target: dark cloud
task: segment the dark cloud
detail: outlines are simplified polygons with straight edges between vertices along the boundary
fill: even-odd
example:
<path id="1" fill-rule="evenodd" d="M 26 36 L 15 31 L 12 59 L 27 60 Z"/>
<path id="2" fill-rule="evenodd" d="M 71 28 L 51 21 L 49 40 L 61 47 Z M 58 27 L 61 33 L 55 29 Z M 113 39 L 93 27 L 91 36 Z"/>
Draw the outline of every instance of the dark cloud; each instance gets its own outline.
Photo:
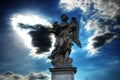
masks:
<path id="1" fill-rule="evenodd" d="M 21 27 L 23 29 L 32 29 L 29 33 L 30 37 L 31 35 L 32 41 L 32 45 L 35 47 L 37 47 L 37 52 L 36 53 L 40 54 L 40 53 L 49 51 L 50 46 L 51 48 L 51 43 L 52 43 L 50 39 L 50 31 L 49 33 L 48 28 L 44 27 L 46 26 L 38 25 L 33 26 L 25 25 L 20 23 L 19 27 Z"/>
<path id="2" fill-rule="evenodd" d="M 108 19 L 104 21 L 102 25 L 105 26 L 110 26 L 114 28 L 117 24 L 118 25 L 120 26 L 120 22 L 119 24 L 120 20 L 120 14 L 116 15 L 115 15 L 113 19 Z"/>
<path id="3" fill-rule="evenodd" d="M 116 34 L 114 33 L 105 33 L 102 35 L 96 36 L 93 38 L 94 42 L 93 44 L 94 48 L 97 48 L 102 46 L 106 44 L 107 42 L 108 41 L 113 39 L 115 35 L 116 37 Z"/>
<path id="4" fill-rule="evenodd" d="M 51 43 L 49 35 L 50 35 L 47 29 L 47 28 L 41 26 L 41 28 L 35 31 L 30 31 L 29 35 L 30 34 L 32 38 L 32 45 L 36 47 L 38 47 L 38 49 L 36 53 L 44 52 L 49 51 L 50 46 L 51 48 Z"/>
<path id="5" fill-rule="evenodd" d="M 35 79 L 42 80 L 46 80 L 48 76 L 40 73 L 36 74 L 32 73 L 30 73 L 28 77 L 28 80 L 37 80 Z"/>

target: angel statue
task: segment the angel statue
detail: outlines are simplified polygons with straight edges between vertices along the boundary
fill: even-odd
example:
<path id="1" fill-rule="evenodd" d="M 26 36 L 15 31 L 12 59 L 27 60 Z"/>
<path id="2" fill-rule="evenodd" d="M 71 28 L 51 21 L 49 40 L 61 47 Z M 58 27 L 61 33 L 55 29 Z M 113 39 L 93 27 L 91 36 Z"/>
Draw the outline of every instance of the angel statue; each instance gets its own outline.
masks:
<path id="1" fill-rule="evenodd" d="M 54 43 L 54 47 L 55 47 L 50 56 L 47 57 L 50 59 L 51 59 L 51 61 L 54 67 L 72 67 L 72 58 L 69 57 L 69 56 L 71 52 L 72 42 L 74 42 L 80 47 L 81 47 L 81 43 L 80 43 L 79 39 L 78 35 L 79 37 L 79 31 L 78 24 L 75 17 L 73 17 L 71 22 L 69 25 L 68 21 L 67 23 L 68 17 L 66 14 L 62 14 L 61 18 L 61 22 L 59 25 L 57 21 L 53 23 L 53 28 L 52 28 L 48 30 L 52 33 L 54 33 L 56 40 L 55 45 Z"/>

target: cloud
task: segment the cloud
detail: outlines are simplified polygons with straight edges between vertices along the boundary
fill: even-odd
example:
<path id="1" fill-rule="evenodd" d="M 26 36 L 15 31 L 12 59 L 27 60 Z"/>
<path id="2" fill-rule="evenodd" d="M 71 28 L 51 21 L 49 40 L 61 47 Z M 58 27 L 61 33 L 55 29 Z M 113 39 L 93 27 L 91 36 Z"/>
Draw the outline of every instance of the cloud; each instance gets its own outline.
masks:
<path id="1" fill-rule="evenodd" d="M 31 26 L 20 23 L 18 27 L 19 27 L 23 29 L 31 29 L 31 28 L 34 30 L 29 31 L 29 35 L 31 36 L 32 40 L 31 39 L 32 43 L 32 46 L 36 48 L 36 52 L 34 53 L 41 54 L 43 52 L 48 52 L 50 48 L 52 45 L 51 46 L 52 42 L 50 38 L 50 32 L 47 30 L 49 29 L 44 26 L 40 25 Z"/>
<path id="2" fill-rule="evenodd" d="M 111 26 L 113 21 L 110 20 L 104 21 L 102 25 L 101 24 L 97 19 L 90 19 L 92 20 L 88 20 L 87 24 L 85 25 L 85 29 L 86 29 L 88 33 L 93 32 L 93 35 L 88 38 L 88 44 L 86 48 L 88 48 L 86 49 L 90 51 L 88 52 L 92 55 L 93 55 L 99 52 L 98 50 L 103 46 L 106 44 L 113 42 L 111 41 L 118 37 L 117 34 L 118 33 L 112 32 L 111 33 L 110 29 L 109 25 L 111 24 Z M 113 28 L 116 26 L 112 26 Z"/>
<path id="3" fill-rule="evenodd" d="M 30 74 L 25 76 L 18 74 L 16 74 L 10 71 L 8 71 L 0 75 L 0 80 L 47 80 L 51 77 L 46 73 L 44 72 L 38 73 L 30 73 Z"/>
<path id="4" fill-rule="evenodd" d="M 117 33 L 114 31 L 120 28 L 120 22 L 119 24 L 120 18 L 119 20 L 120 16 L 120 1 L 118 0 L 60 0 L 59 4 L 60 8 L 67 12 L 70 12 L 77 9 L 78 11 L 82 10 L 82 15 L 81 17 L 83 18 L 80 22 L 82 21 L 81 25 L 82 24 L 84 23 L 85 29 L 88 34 L 94 34 L 88 37 L 88 43 L 86 47 L 86 48 L 90 54 L 93 54 L 91 55 L 98 53 L 100 48 L 106 44 L 108 44 L 112 42 L 112 40 L 113 40 L 117 37 Z M 84 20 L 84 18 L 86 19 L 88 20 Z"/>
<path id="5" fill-rule="evenodd" d="M 102 33 L 104 34 L 99 34 L 98 36 L 98 34 L 93 36 L 88 39 L 89 43 L 88 42 L 87 49 L 88 49 L 90 54 L 93 55 L 99 52 L 98 50 L 103 46 L 106 44 L 110 43 L 111 41 L 112 43 L 112 39 L 113 40 L 118 37 L 117 36 L 115 33 Z"/>
<path id="6" fill-rule="evenodd" d="M 48 80 L 49 75 L 45 73 L 30 73 L 28 76 L 28 80 Z"/>
<path id="7" fill-rule="evenodd" d="M 0 75 L 0 80 L 28 80 L 23 76 L 18 74 L 14 74 L 13 72 L 8 71 Z"/>
<path id="8" fill-rule="evenodd" d="M 60 8 L 61 8 L 65 11 L 72 11 L 77 8 L 83 10 L 83 12 L 85 12 L 89 9 L 91 2 L 91 0 L 60 0 L 59 4 Z"/>
<path id="9" fill-rule="evenodd" d="M 120 7 L 119 9 L 120 5 L 119 6 L 120 1 L 118 0 L 92 0 L 94 4 L 94 8 L 98 10 L 99 10 L 98 13 L 99 15 L 104 17 L 105 16 L 106 16 L 111 19 L 115 17 L 115 16 L 119 14 Z"/>
<path id="10" fill-rule="evenodd" d="M 13 28 L 19 35 L 19 37 L 20 35 L 22 40 L 23 38 L 24 42 L 29 49 L 31 49 L 31 54 L 29 55 L 33 55 L 33 56 L 41 58 L 46 57 L 46 56 L 48 53 L 49 52 L 52 50 L 54 41 L 54 37 L 53 35 L 49 33 L 48 28 L 52 27 L 50 22 L 45 19 L 40 17 L 41 16 L 35 15 L 27 15 L 15 14 L 9 19 L 11 19 L 11 23 Z M 36 54 L 33 53 L 38 53 Z M 42 54 L 43 53 L 45 54 Z M 38 54 L 40 55 L 37 55 Z"/>
<path id="11" fill-rule="evenodd" d="M 106 44 L 108 44 L 112 42 L 112 40 L 113 40 L 119 36 L 117 34 L 119 33 L 113 32 L 111 31 L 117 29 L 120 27 L 115 27 L 120 25 L 116 25 L 114 20 L 108 19 L 103 19 L 106 20 L 102 22 L 100 21 L 98 20 L 100 19 L 91 19 L 89 20 L 88 21 L 85 26 L 86 31 L 89 33 L 90 33 L 90 32 L 94 34 L 88 38 L 88 41 L 87 50 L 89 50 L 89 52 L 92 56 L 93 55 L 99 52 L 99 49 Z"/>
<path id="12" fill-rule="evenodd" d="M 120 30 L 120 25 L 118 25 L 113 28 L 116 29 Z"/>
<path id="13" fill-rule="evenodd" d="M 112 17 L 113 17 L 117 14 L 118 14 L 119 7 L 120 5 L 119 6 L 120 1 L 118 0 L 60 0 L 59 3 L 60 8 L 61 8 L 66 11 L 72 11 L 77 8 L 82 10 L 83 12 L 87 12 L 87 11 L 90 7 L 92 3 L 94 4 L 94 8 L 98 10 L 99 10 L 100 14 L 104 15 L 108 15 Z"/>
<path id="14" fill-rule="evenodd" d="M 107 43 L 109 43 L 115 38 L 116 34 L 114 33 L 105 33 L 105 34 L 97 36 L 96 36 L 92 39 L 95 41 L 93 45 L 94 45 L 94 49 L 95 48 L 99 47 Z"/>

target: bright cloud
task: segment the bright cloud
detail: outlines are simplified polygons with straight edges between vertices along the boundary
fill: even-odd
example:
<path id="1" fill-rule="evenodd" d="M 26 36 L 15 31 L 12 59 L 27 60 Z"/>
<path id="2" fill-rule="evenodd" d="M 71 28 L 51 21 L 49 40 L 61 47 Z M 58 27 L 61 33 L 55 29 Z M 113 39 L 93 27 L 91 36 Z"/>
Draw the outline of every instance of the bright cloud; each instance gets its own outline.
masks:
<path id="1" fill-rule="evenodd" d="M 97 13 L 101 16 L 105 16 L 104 15 L 108 16 L 108 18 L 112 19 L 117 15 L 119 14 L 118 11 L 120 8 L 119 9 L 120 5 L 119 7 L 118 3 L 115 3 L 119 0 L 112 1 L 114 0 L 104 0 L 106 1 L 102 0 L 92 0 L 94 3 L 95 10 L 96 9 L 100 10 L 99 11 L 99 13 Z"/>
<path id="2" fill-rule="evenodd" d="M 91 2 L 91 0 L 60 0 L 59 5 L 62 9 L 66 11 L 67 9 L 67 11 L 71 11 L 75 9 L 75 8 L 79 8 L 85 12 L 89 9 Z"/>

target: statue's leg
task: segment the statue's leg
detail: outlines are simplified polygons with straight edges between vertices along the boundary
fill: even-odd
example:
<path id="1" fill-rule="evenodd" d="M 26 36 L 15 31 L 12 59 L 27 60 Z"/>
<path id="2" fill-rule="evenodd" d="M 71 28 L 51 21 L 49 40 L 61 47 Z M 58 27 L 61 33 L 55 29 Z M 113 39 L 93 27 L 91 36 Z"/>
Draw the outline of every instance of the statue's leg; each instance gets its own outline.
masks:
<path id="1" fill-rule="evenodd" d="M 67 50 L 64 56 L 64 60 L 63 64 L 66 64 L 69 54 L 69 52 Z"/>

